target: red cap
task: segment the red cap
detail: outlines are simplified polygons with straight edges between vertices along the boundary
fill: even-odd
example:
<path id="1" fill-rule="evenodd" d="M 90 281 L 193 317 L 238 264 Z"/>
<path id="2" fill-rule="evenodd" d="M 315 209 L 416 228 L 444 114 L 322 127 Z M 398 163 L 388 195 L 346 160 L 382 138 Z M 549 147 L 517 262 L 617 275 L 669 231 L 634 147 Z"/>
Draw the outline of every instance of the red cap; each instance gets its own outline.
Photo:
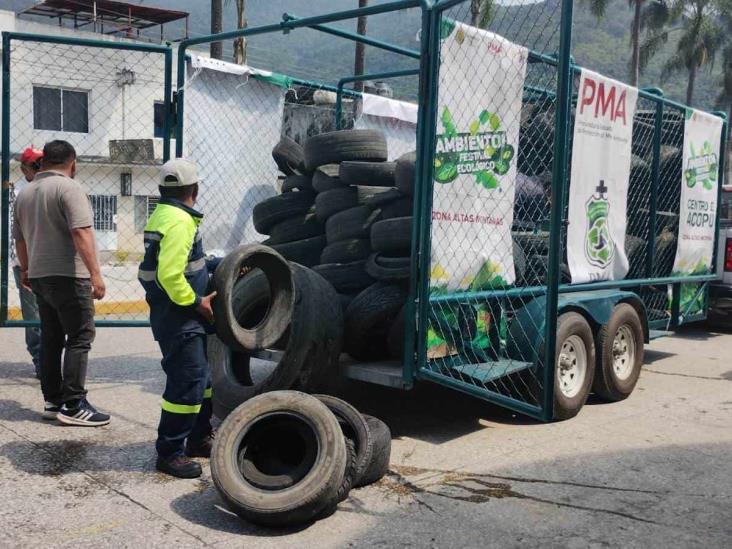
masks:
<path id="1" fill-rule="evenodd" d="M 20 162 L 26 164 L 35 163 L 43 157 L 43 153 L 41 150 L 28 147 L 22 153 L 20 157 Z"/>

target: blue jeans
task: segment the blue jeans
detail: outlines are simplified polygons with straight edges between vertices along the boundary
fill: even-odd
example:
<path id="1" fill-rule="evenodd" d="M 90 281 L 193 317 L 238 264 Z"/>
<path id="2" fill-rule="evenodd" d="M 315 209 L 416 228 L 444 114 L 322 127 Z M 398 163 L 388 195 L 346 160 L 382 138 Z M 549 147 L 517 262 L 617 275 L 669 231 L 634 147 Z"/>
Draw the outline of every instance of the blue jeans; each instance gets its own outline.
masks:
<path id="1" fill-rule="evenodd" d="M 21 282 L 21 275 L 19 266 L 13 266 L 13 273 L 16 285 L 19 290 L 22 318 L 26 321 L 39 321 L 40 317 L 37 301 L 35 295 L 30 291 L 22 287 Z M 38 373 L 40 366 L 41 338 L 41 332 L 39 327 L 25 327 L 25 338 L 26 346 Z"/>

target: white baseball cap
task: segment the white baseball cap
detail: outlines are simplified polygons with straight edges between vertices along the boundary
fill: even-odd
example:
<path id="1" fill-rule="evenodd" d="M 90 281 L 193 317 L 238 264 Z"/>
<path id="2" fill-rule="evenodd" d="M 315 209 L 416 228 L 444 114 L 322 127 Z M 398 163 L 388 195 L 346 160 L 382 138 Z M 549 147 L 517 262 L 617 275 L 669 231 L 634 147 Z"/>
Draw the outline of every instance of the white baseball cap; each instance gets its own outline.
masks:
<path id="1" fill-rule="evenodd" d="M 169 161 L 162 165 L 160 173 L 160 186 L 165 187 L 181 187 L 195 184 L 199 182 L 196 163 L 192 161 L 182 158 L 176 158 Z"/>

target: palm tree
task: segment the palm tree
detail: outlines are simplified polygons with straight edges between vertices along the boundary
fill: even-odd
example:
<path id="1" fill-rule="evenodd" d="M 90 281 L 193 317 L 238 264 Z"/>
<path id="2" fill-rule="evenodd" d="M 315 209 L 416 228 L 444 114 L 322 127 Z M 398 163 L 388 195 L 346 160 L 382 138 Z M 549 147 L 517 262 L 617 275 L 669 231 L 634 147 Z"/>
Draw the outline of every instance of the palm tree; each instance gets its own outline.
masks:
<path id="1" fill-rule="evenodd" d="M 471 26 L 482 28 L 486 28 L 490 23 L 493 18 L 494 14 L 495 0 L 471 0 L 470 8 L 471 20 Z"/>
<path id="2" fill-rule="evenodd" d="M 233 62 L 237 64 L 242 65 L 246 63 L 247 54 L 246 39 L 245 37 L 239 37 L 234 40 Z M 234 0 L 237 12 L 237 29 L 242 29 L 247 28 L 248 25 L 246 15 L 246 0 Z M 227 4 L 231 3 L 232 0 L 227 0 Z"/>
<path id="3" fill-rule="evenodd" d="M 223 17 L 222 0 L 211 0 L 211 33 L 216 34 L 221 33 L 223 29 Z M 219 41 L 210 42 L 210 57 L 217 59 L 223 59 L 223 44 Z"/>
<path id="4" fill-rule="evenodd" d="M 363 75 L 365 70 L 365 44 L 356 41 L 355 49 L 354 70 L 354 75 Z M 362 16 L 357 18 L 357 34 L 362 35 L 367 35 L 367 16 Z M 355 83 L 354 89 L 357 91 L 363 91 L 364 81 L 359 81 Z M 368 0 L 358 0 L 358 8 L 363 8 L 368 6 Z"/>
<path id="5" fill-rule="evenodd" d="M 715 58 L 725 41 L 724 30 L 720 19 L 723 3 L 718 0 L 673 0 L 662 3 L 648 18 L 648 37 L 641 47 L 640 58 L 641 69 L 648 65 L 650 60 L 668 41 L 672 35 L 677 39 L 676 50 L 663 64 L 661 76 L 662 82 L 675 73 L 685 71 L 687 76 L 686 104 L 692 106 L 697 76 L 700 70 L 713 67 Z"/>
<path id="6" fill-rule="evenodd" d="M 631 46 L 631 57 L 629 70 L 630 84 L 634 86 L 638 86 L 640 80 L 641 64 L 640 60 L 641 52 L 641 31 L 646 28 L 651 24 L 650 20 L 654 17 L 656 12 L 667 3 L 663 0 L 628 0 L 629 7 L 633 8 L 634 13 L 631 28 L 630 42 Z M 603 18 L 607 10 L 610 0 L 584 0 L 593 15 L 599 19 Z"/>

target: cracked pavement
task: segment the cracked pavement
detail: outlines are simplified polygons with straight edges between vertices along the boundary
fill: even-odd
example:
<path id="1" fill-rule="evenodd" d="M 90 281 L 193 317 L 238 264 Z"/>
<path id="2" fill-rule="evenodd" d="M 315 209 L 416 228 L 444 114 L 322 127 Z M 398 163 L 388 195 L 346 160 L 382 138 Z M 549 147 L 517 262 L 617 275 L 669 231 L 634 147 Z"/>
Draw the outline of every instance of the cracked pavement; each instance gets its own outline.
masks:
<path id="1" fill-rule="evenodd" d="M 41 395 L 25 352 L 22 330 L 0 329 L 0 491 L 5 499 L 0 511 L 0 547 L 204 547 L 372 547 L 376 546 L 459 547 L 730 547 L 732 528 L 732 334 L 709 333 L 702 326 L 653 342 L 647 347 L 646 366 L 634 394 L 622 403 L 607 404 L 591 401 L 576 419 L 543 425 L 494 406 L 425 382 L 411 393 L 355 383 L 344 386 L 343 395 L 362 411 L 384 419 L 394 434 L 390 474 L 375 485 L 354 491 L 333 516 L 302 529 L 272 530 L 249 525 L 223 508 L 205 465 L 202 479 L 178 480 L 155 473 L 153 445 L 163 382 L 157 347 L 146 329 L 100 329 L 89 366 L 90 401 L 113 416 L 111 425 L 97 429 L 67 427 L 40 421 Z"/>

